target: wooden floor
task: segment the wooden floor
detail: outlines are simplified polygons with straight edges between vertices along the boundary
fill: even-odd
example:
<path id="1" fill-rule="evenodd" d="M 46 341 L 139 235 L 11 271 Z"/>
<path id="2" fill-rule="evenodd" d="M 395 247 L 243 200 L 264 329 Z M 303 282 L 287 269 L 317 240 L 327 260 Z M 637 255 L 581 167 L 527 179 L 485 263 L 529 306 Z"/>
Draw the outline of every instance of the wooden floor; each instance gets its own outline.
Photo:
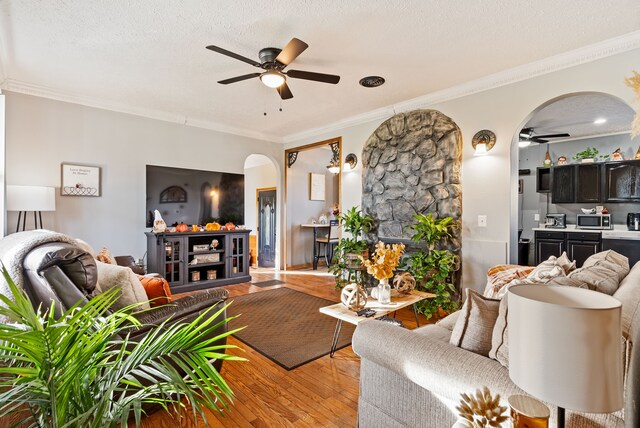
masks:
<path id="1" fill-rule="evenodd" d="M 244 350 L 232 350 L 232 354 L 243 356 L 250 361 L 244 362 L 227 361 L 223 365 L 222 374 L 236 395 L 234 402 L 223 414 L 207 413 L 207 421 L 210 427 L 356 427 L 359 381 L 359 360 L 350 346 L 337 351 L 333 358 L 326 356 L 289 371 L 282 368 L 231 336 L 229 343 L 238 346 Z M 324 271 L 301 271 L 275 272 L 267 270 L 252 271 L 252 283 L 274 279 L 285 281 L 284 285 L 261 288 L 245 283 L 226 287 L 231 297 L 282 287 L 286 287 L 334 301 L 339 301 L 339 291 L 335 290 L 334 278 Z M 185 418 L 179 422 L 175 416 L 165 412 L 157 412 L 144 419 L 141 427 L 149 428 L 178 427 L 205 427 L 204 421 L 195 421 Z M 397 317 L 403 321 L 408 328 L 416 327 L 413 313 L 409 307 L 398 312 Z M 420 323 L 427 323 L 426 318 L 421 316 Z"/>

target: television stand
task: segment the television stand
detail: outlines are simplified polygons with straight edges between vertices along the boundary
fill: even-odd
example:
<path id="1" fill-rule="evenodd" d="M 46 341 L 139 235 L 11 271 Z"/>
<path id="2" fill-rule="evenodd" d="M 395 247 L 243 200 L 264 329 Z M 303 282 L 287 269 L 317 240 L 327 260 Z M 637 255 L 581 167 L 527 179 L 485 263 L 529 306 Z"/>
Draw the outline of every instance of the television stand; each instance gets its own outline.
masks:
<path id="1" fill-rule="evenodd" d="M 249 230 L 237 230 L 231 231 L 221 230 L 217 231 L 161 233 L 146 232 L 147 242 L 148 271 L 161 274 L 168 282 L 172 293 L 179 293 L 251 281 L 251 277 L 249 273 Z M 219 243 L 214 248 L 211 244 L 214 239 Z"/>

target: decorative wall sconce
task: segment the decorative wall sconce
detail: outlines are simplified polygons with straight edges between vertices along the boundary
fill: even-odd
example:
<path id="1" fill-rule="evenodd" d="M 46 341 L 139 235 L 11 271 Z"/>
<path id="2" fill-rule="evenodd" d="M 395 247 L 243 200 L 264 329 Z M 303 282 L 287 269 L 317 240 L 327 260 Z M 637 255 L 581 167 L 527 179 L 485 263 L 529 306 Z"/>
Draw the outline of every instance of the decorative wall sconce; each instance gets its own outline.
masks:
<path id="1" fill-rule="evenodd" d="M 357 156 L 353 153 L 351 153 L 347 155 L 345 159 L 343 168 L 345 171 L 349 171 L 354 170 L 356 166 L 358 161 Z"/>
<path id="2" fill-rule="evenodd" d="M 491 150 L 494 146 L 496 141 L 496 137 L 495 133 L 489 130 L 481 130 L 474 135 L 472 139 L 472 145 L 475 151 L 474 156 L 480 156 L 487 155 L 489 150 Z"/>

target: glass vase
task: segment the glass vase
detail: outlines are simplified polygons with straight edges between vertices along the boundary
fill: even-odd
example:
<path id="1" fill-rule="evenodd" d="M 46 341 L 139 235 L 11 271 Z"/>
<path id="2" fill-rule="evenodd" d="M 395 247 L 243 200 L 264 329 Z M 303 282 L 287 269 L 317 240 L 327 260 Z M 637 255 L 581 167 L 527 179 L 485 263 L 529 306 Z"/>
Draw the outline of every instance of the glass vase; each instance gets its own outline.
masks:
<path id="1" fill-rule="evenodd" d="M 389 304 L 391 301 L 391 288 L 389 284 L 389 278 L 379 279 L 378 290 L 378 302 L 381 304 Z"/>

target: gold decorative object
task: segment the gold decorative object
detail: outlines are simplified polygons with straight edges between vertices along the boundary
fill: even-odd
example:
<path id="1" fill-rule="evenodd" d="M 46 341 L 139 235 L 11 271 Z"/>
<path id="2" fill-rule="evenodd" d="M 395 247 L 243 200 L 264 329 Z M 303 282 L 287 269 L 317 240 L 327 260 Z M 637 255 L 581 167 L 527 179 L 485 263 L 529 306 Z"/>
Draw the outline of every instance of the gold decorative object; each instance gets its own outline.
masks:
<path id="1" fill-rule="evenodd" d="M 373 275 L 377 280 L 387 279 L 393 277 L 393 272 L 398 265 L 401 257 L 403 255 L 405 248 L 404 244 L 385 245 L 383 242 L 379 241 L 376 245 L 376 250 L 369 260 L 359 255 L 359 258 L 369 274 Z"/>
<path id="2" fill-rule="evenodd" d="M 194 282 L 200 281 L 200 272 L 198 271 L 192 271 L 191 274 L 191 281 Z"/>
<path id="3" fill-rule="evenodd" d="M 513 395 L 509 397 L 508 402 L 511 409 L 510 413 L 513 425 L 513 428 L 549 428 L 549 423 L 550 411 L 548 407 L 541 402 L 529 396 L 523 395 Z"/>
<path id="4" fill-rule="evenodd" d="M 635 157 L 636 160 L 640 160 L 640 147 L 639 147 L 634 157 Z"/>
<path id="5" fill-rule="evenodd" d="M 344 287 L 341 293 L 341 300 L 342 304 L 346 306 L 350 310 L 354 311 L 358 311 L 364 308 L 366 304 L 367 299 L 367 295 L 366 291 L 362 285 L 354 283 L 350 283 Z"/>
<path id="6" fill-rule="evenodd" d="M 489 390 L 486 385 L 482 390 L 478 389 L 475 394 L 470 394 L 462 393 L 461 398 L 460 405 L 456 407 L 461 418 L 469 422 L 473 428 L 479 428 L 498 427 L 504 422 L 508 421 L 508 416 L 504 415 L 508 407 L 500 405 L 500 395 L 498 394 L 493 398 Z"/>
<path id="7" fill-rule="evenodd" d="M 393 281 L 394 287 L 399 293 L 408 294 L 414 289 L 416 285 L 416 281 L 414 277 L 408 272 L 403 272 L 396 275 Z"/>
<path id="8" fill-rule="evenodd" d="M 207 273 L 207 280 L 215 280 L 217 277 L 217 272 L 214 270 L 208 270 Z"/>
<path id="9" fill-rule="evenodd" d="M 640 100 L 640 75 L 637 71 L 633 71 L 633 76 L 625 79 L 626 85 L 630 87 L 636 93 L 636 97 L 639 102 Z M 635 118 L 632 124 L 631 138 L 635 138 L 636 136 L 640 135 L 640 107 L 636 112 Z M 636 154 L 636 159 L 638 158 L 638 154 Z"/>

